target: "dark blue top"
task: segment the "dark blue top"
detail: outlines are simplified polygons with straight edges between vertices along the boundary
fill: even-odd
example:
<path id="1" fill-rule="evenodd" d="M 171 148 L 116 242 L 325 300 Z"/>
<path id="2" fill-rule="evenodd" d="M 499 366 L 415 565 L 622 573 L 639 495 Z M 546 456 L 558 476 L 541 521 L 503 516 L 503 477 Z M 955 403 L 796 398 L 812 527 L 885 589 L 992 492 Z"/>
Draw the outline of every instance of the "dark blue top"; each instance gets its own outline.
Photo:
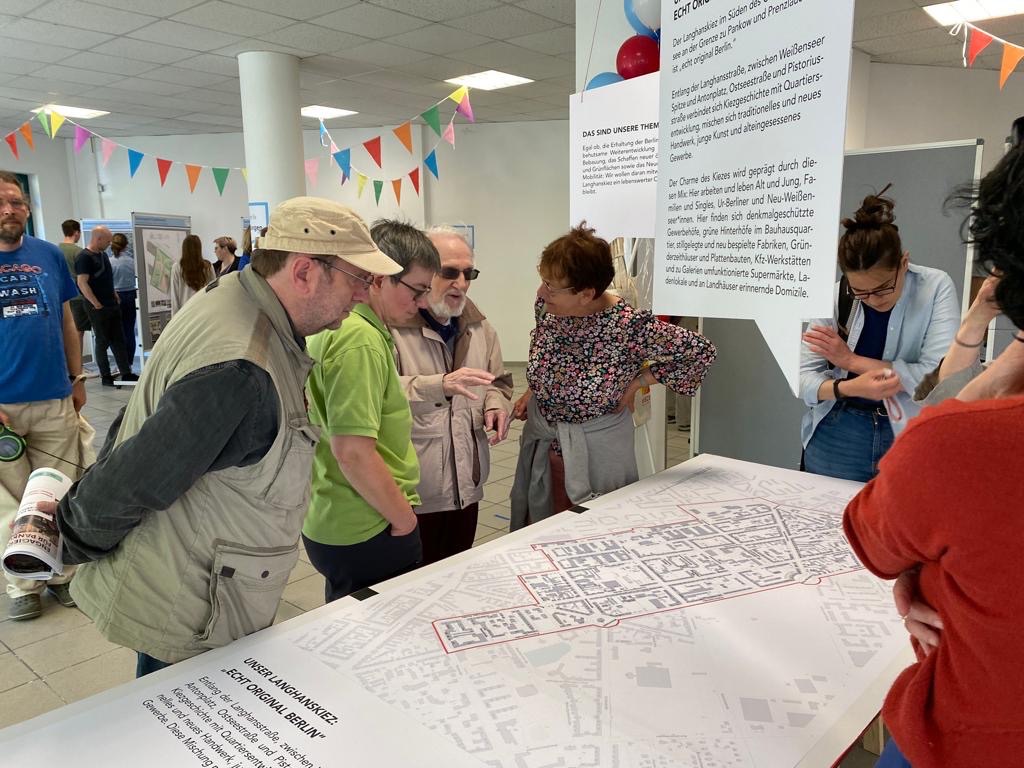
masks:
<path id="1" fill-rule="evenodd" d="M 864 324 L 854 351 L 859 356 L 883 361 L 889 321 L 892 309 L 882 312 L 877 311 L 866 305 L 862 305 L 864 316 Z M 873 401 L 863 398 L 850 398 L 865 403 L 876 404 L 881 401 Z M 855 378 L 857 374 L 848 374 L 847 379 Z"/>
<path id="2" fill-rule="evenodd" d="M 451 346 L 450 341 L 458 334 L 458 317 L 452 317 L 449 323 L 445 325 L 440 324 L 426 309 L 419 309 L 420 314 L 428 325 L 430 327 L 441 336 L 446 345 Z"/>

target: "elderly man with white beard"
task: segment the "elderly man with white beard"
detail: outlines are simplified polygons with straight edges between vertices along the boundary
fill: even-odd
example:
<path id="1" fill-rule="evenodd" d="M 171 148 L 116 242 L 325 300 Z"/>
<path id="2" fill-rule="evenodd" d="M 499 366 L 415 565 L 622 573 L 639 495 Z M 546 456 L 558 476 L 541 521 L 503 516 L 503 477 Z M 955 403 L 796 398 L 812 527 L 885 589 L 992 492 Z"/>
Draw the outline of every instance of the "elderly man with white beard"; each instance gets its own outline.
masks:
<path id="1" fill-rule="evenodd" d="M 441 269 L 433 278 L 428 306 L 408 322 L 390 327 L 395 344 L 398 369 L 413 415 L 412 438 L 422 472 L 418 491 L 423 504 L 416 510 L 423 544 L 423 565 L 471 548 L 475 535 L 479 504 L 489 472 L 489 447 L 506 438 L 510 424 L 512 376 L 505 370 L 496 331 L 467 295 L 471 283 L 479 276 L 472 248 L 459 232 L 448 226 L 438 226 L 426 232 L 440 254 Z"/>

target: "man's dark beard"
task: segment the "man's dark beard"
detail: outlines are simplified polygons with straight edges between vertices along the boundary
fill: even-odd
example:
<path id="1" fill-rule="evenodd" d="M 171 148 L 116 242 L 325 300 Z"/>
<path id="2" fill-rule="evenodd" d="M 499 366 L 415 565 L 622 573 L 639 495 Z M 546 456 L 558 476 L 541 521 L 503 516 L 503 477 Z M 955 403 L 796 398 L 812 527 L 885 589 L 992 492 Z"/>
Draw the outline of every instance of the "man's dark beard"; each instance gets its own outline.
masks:
<path id="1" fill-rule="evenodd" d="M 0 223 L 0 242 L 11 244 L 19 243 L 24 233 L 24 225 L 13 219 L 9 219 Z"/>

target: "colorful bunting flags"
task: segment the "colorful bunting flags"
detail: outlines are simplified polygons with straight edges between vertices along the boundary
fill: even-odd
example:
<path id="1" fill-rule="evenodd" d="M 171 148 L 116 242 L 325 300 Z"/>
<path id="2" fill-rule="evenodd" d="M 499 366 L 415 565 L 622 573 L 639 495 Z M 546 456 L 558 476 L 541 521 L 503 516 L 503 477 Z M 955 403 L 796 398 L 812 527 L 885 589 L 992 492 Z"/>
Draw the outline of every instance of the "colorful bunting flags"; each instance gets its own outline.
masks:
<path id="1" fill-rule="evenodd" d="M 426 157 L 424 160 L 424 164 L 437 180 L 439 178 L 436 154 L 436 150 L 432 150 Z"/>
<path id="2" fill-rule="evenodd" d="M 418 196 L 419 192 L 419 167 L 412 169 L 408 175 L 411 181 L 415 191 Z"/>
<path id="3" fill-rule="evenodd" d="M 361 197 L 364 190 L 365 185 L 368 179 L 366 175 L 360 172 L 357 172 L 357 197 Z"/>
<path id="4" fill-rule="evenodd" d="M 315 188 L 317 184 L 319 165 L 319 158 L 312 158 L 304 161 L 305 174 L 311 188 Z"/>
<path id="5" fill-rule="evenodd" d="M 41 111 L 36 114 L 37 119 L 43 127 L 46 135 L 50 135 L 49 122 L 49 115 L 45 111 Z"/>
<path id="6" fill-rule="evenodd" d="M 248 177 L 248 171 L 247 167 L 243 167 L 240 169 L 243 176 L 243 180 L 247 183 Z"/>
<path id="7" fill-rule="evenodd" d="M 459 105 L 468 93 L 468 88 L 465 86 L 461 86 L 455 91 L 450 94 L 447 98 L 453 101 Z"/>
<path id="8" fill-rule="evenodd" d="M 114 151 L 118 145 L 110 139 L 103 138 L 102 143 L 103 166 L 106 167 Z"/>
<path id="9" fill-rule="evenodd" d="M 76 124 L 75 126 L 74 145 L 74 150 L 77 155 L 81 150 L 87 140 L 92 136 L 91 132 L 81 126 Z"/>
<path id="10" fill-rule="evenodd" d="M 190 192 L 193 193 L 202 170 L 203 166 L 190 164 L 186 164 L 185 166 L 189 184 Z"/>
<path id="11" fill-rule="evenodd" d="M 227 179 L 230 172 L 230 168 L 224 167 L 213 167 L 212 171 L 218 190 L 219 195 L 222 196 Z"/>
<path id="12" fill-rule="evenodd" d="M 980 53 L 993 41 L 993 37 L 978 29 L 970 28 L 967 32 L 967 58 L 968 66 L 973 66 L 975 60 Z"/>
<path id="13" fill-rule="evenodd" d="M 461 114 L 470 122 L 475 122 L 474 115 L 468 93 L 467 93 L 457 106 L 456 111 Z"/>
<path id="14" fill-rule="evenodd" d="M 439 105 L 435 105 L 421 114 L 421 116 L 426 124 L 430 126 L 435 133 L 439 136 L 441 136 L 439 109 Z"/>
<path id="15" fill-rule="evenodd" d="M 443 134 L 443 139 L 446 141 L 454 148 L 455 144 L 454 122 L 449 122 L 446 127 Z"/>
<path id="16" fill-rule="evenodd" d="M 145 153 L 143 153 L 133 149 L 128 149 L 129 161 L 130 177 L 134 177 L 141 163 Z"/>
<path id="17" fill-rule="evenodd" d="M 399 205 L 401 204 L 401 195 L 402 179 L 398 178 L 391 181 L 396 200 Z"/>
<path id="18" fill-rule="evenodd" d="M 381 158 L 381 139 L 379 136 L 363 143 L 363 146 L 377 165 L 378 167 L 382 167 Z"/>
<path id="19" fill-rule="evenodd" d="M 959 35 L 962 30 L 965 37 L 964 44 L 964 66 L 969 67 L 973 66 L 978 56 L 993 42 L 999 42 L 1003 47 L 1000 70 L 999 86 L 1001 90 L 1024 56 L 1024 47 L 1018 46 L 988 33 L 969 23 L 964 22 L 953 27 L 950 32 L 951 35 Z"/>
<path id="20" fill-rule="evenodd" d="M 375 198 L 376 203 L 379 205 L 380 198 L 383 187 L 383 180 L 378 180 L 374 179 L 373 183 Z"/>
<path id="21" fill-rule="evenodd" d="M 32 151 L 34 149 L 34 142 L 31 123 L 27 121 L 20 126 L 19 130 Z"/>
<path id="22" fill-rule="evenodd" d="M 165 182 L 172 163 L 172 161 L 160 158 L 157 158 L 156 161 L 158 168 L 160 183 L 161 187 L 165 186 Z"/>
<path id="23" fill-rule="evenodd" d="M 50 115 L 50 138 L 54 139 L 60 127 L 65 122 L 65 117 L 57 112 L 52 112 Z"/>
<path id="24" fill-rule="evenodd" d="M 393 129 L 393 133 L 406 148 L 408 152 L 412 153 L 413 149 L 411 130 L 411 123 L 407 121 L 397 128 Z"/>
<path id="25" fill-rule="evenodd" d="M 19 156 L 18 153 L 17 140 L 16 136 L 13 132 L 5 137 L 5 140 L 9 146 L 16 160 Z"/>
<path id="26" fill-rule="evenodd" d="M 351 164 L 350 159 L 351 151 L 347 147 L 346 149 L 335 152 L 332 156 L 342 172 L 343 176 L 343 179 L 347 179 L 351 174 Z"/>
<path id="27" fill-rule="evenodd" d="M 1000 90 L 1004 87 L 1005 83 L 1018 64 L 1024 56 L 1024 48 L 1005 44 L 1001 63 L 1000 82 Z"/>
<path id="28" fill-rule="evenodd" d="M 328 133 L 324 122 L 320 119 L 319 124 L 320 142 L 321 146 L 326 148 L 328 145 Z"/>

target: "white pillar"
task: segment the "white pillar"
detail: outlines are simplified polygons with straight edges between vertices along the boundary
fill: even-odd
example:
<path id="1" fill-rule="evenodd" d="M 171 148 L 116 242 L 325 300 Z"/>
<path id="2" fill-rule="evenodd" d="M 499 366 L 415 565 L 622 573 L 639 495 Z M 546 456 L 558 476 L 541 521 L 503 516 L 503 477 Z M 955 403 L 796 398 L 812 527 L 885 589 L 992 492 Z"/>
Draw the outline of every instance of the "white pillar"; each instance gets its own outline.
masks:
<path id="1" fill-rule="evenodd" d="M 306 194 L 303 164 L 304 154 L 300 115 L 298 59 L 292 55 L 263 51 L 241 52 L 238 57 L 245 154 L 248 180 L 248 200 L 268 202 L 271 212 L 281 201 Z"/>

